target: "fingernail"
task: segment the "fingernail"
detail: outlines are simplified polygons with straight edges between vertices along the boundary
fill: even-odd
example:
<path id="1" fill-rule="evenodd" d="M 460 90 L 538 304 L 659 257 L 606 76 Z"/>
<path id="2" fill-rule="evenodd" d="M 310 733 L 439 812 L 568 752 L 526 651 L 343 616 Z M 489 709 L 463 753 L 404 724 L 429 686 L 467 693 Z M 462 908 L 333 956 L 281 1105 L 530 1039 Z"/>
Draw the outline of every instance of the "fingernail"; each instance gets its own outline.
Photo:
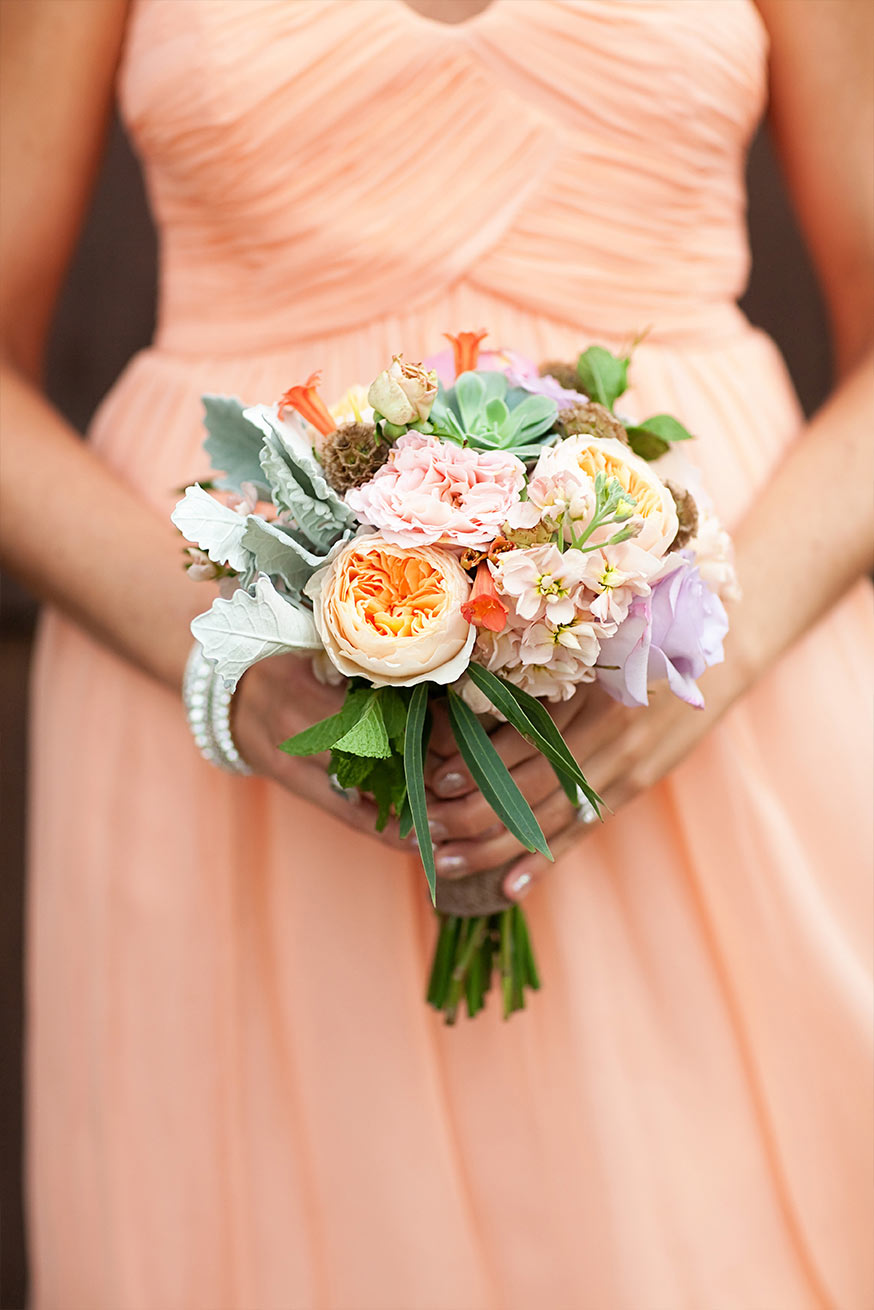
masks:
<path id="1" fill-rule="evenodd" d="M 449 833 L 447 828 L 441 821 L 437 820 L 429 819 L 428 825 L 433 841 L 444 841 L 448 839 Z"/>
<path id="2" fill-rule="evenodd" d="M 441 795 L 449 796 L 464 789 L 467 783 L 465 776 L 457 772 L 450 772 L 435 780 L 434 789 Z"/>
<path id="3" fill-rule="evenodd" d="M 419 844 L 417 836 L 415 832 L 412 832 L 407 839 L 408 843 L 415 849 L 419 850 Z"/>
<path id="4" fill-rule="evenodd" d="M 439 873 L 443 875 L 449 875 L 460 874 L 467 871 L 467 864 L 466 860 L 463 856 L 455 854 L 449 854 L 447 855 L 438 855 L 436 859 L 436 865 Z"/>
<path id="5" fill-rule="evenodd" d="M 516 900 L 522 899 L 527 893 L 532 882 L 532 878 L 530 874 L 526 872 L 521 872 L 507 878 L 504 883 L 503 889 L 504 893 L 509 899 Z"/>

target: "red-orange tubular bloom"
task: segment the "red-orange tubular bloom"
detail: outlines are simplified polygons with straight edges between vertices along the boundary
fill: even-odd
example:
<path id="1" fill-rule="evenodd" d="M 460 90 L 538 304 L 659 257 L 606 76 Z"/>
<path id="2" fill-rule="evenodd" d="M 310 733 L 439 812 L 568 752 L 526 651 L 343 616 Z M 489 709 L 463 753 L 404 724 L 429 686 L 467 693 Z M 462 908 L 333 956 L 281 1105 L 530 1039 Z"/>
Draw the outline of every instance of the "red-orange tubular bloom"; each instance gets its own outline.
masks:
<path id="1" fill-rule="evenodd" d="M 474 370 L 477 365 L 479 354 L 480 342 L 488 335 L 487 331 L 483 330 L 478 332 L 462 332 L 455 336 L 447 333 L 443 334 L 453 347 L 456 377 L 464 372 Z"/>
<path id="2" fill-rule="evenodd" d="M 336 430 L 337 425 L 324 402 L 319 395 L 317 389 L 321 381 L 321 372 L 315 372 L 310 376 L 305 384 L 294 386 L 284 393 L 279 403 L 279 417 L 282 418 L 286 409 L 293 409 L 325 436 Z"/>
<path id="3" fill-rule="evenodd" d="M 469 598 L 461 607 L 461 614 L 469 624 L 484 627 L 494 632 L 501 632 L 507 624 L 508 607 L 499 596 L 487 562 L 483 560 L 478 566 L 476 577 Z"/>

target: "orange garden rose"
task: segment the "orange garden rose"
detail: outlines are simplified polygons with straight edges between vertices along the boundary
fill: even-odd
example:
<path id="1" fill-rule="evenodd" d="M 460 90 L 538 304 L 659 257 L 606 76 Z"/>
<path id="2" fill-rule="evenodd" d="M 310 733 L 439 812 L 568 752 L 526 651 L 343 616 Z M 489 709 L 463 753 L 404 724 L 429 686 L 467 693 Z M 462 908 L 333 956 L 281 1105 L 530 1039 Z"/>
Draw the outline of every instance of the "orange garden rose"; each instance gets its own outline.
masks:
<path id="1" fill-rule="evenodd" d="M 376 534 L 358 537 L 346 544 L 331 563 L 314 574 L 306 589 L 314 604 L 314 619 L 327 654 L 337 669 L 348 677 L 364 677 L 375 685 L 412 686 L 423 681 L 445 685 L 458 679 L 468 665 L 477 631 L 463 617 L 462 608 L 470 593 L 470 580 L 455 558 L 438 547 L 397 547 Z"/>

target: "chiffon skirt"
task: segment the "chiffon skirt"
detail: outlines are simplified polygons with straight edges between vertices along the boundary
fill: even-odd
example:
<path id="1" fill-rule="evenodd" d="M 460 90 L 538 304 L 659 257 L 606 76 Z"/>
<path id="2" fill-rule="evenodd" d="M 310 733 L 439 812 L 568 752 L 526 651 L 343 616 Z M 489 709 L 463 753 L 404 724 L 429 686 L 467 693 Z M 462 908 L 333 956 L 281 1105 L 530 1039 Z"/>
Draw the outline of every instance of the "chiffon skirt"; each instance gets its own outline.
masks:
<path id="1" fill-rule="evenodd" d="M 32 856 L 29 909 L 28 1186 L 36 1306 L 61 1310 L 533 1310 L 794 1310 L 871 1307 L 871 850 L 871 591 L 861 584 L 808 633 L 667 779 L 575 845 L 526 903 L 545 986 L 525 1012 L 502 1024 L 493 1000 L 477 1020 L 448 1031 L 422 1001 L 435 927 L 416 862 L 350 830 L 267 781 L 224 776 L 197 757 L 178 701 L 52 612 L 43 620 L 34 674 Z M 267 402 L 320 366 L 327 398 L 373 375 L 400 346 L 414 358 L 440 348 L 442 330 L 473 323 L 535 358 L 572 358 L 587 344 L 573 328 L 459 289 L 417 313 L 256 358 L 207 358 L 149 350 L 136 357 L 96 415 L 93 446 L 163 514 L 181 483 L 205 474 L 198 394 L 211 389 Z M 675 411 L 697 435 L 692 454 L 728 523 L 764 494 L 802 419 L 780 358 L 769 339 L 741 323 L 725 341 L 697 351 L 644 343 L 634 357 L 627 412 Z"/>

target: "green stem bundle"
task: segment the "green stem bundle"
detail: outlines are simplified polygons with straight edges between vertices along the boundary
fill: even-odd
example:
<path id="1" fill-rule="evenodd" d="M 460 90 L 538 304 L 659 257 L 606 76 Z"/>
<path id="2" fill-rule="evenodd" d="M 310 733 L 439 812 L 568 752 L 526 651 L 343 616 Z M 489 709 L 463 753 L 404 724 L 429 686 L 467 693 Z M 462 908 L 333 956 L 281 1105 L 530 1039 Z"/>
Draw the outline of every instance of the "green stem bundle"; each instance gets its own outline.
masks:
<path id="1" fill-rule="evenodd" d="M 524 1007 L 526 989 L 538 990 L 540 983 L 524 913 L 520 906 L 516 905 L 497 913 L 471 918 L 442 914 L 427 994 L 427 1003 L 444 1014 L 446 1024 L 454 1024 L 463 1000 L 472 1019 L 483 1008 L 496 971 L 500 977 L 503 1019 Z"/>

